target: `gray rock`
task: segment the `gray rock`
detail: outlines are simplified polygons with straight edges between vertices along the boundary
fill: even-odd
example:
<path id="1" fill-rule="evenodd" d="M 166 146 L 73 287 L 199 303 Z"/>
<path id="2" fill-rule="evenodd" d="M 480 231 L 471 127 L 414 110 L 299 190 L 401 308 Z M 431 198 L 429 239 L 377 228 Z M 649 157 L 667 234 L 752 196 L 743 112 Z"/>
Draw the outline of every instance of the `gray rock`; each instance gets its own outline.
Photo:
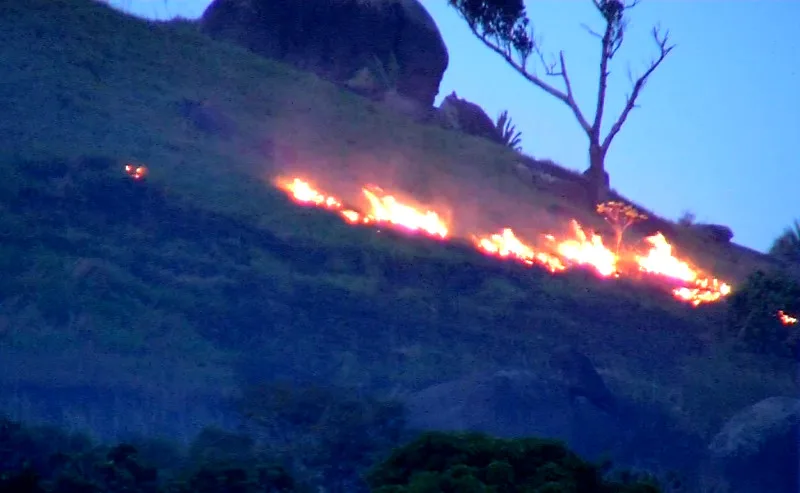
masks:
<path id="1" fill-rule="evenodd" d="M 613 398 L 592 366 L 590 377 L 585 366 L 588 358 L 565 354 L 554 357 L 563 360 L 563 364 L 555 361 L 552 366 L 563 367 L 538 371 L 507 370 L 471 376 L 434 385 L 411 395 L 405 400 L 408 410 L 408 425 L 415 430 L 476 431 L 509 438 L 534 436 L 563 440 L 580 454 L 594 459 L 608 452 L 619 465 L 649 469 L 660 468 L 688 471 L 697 466 L 704 453 L 705 444 L 679 431 L 673 421 L 662 410 Z M 616 412 L 611 414 L 597 407 L 593 401 Z M 569 378 L 560 378 L 556 372 L 561 372 Z"/>
<path id="2" fill-rule="evenodd" d="M 399 93 L 431 108 L 449 59 L 446 47 L 434 21 L 418 0 L 214 0 L 201 17 L 201 28 L 213 37 L 233 41 L 263 56 L 290 63 L 301 69 L 311 71 L 320 76 L 341 84 L 351 81 L 364 67 L 373 67 L 377 64 L 385 70 L 397 64 L 396 80 L 390 81 Z"/>
<path id="3" fill-rule="evenodd" d="M 415 394 L 409 400 L 409 424 L 412 428 L 463 431 L 479 431 L 505 437 L 536 435 L 550 437 L 567 438 L 570 432 L 570 405 L 557 383 L 543 379 L 531 372 L 519 371 L 502 371 L 491 374 L 475 376 L 434 385 Z"/>
<path id="4" fill-rule="evenodd" d="M 695 224 L 690 227 L 707 238 L 720 243 L 729 243 L 734 235 L 733 231 L 727 226 L 715 224 Z"/>
<path id="5" fill-rule="evenodd" d="M 388 90 L 382 95 L 381 102 L 387 108 L 395 112 L 406 116 L 418 122 L 427 122 L 432 116 L 432 108 L 424 106 L 417 101 L 399 94 L 396 90 Z"/>
<path id="6" fill-rule="evenodd" d="M 502 143 L 502 138 L 493 121 L 479 105 L 460 98 L 454 92 L 446 97 L 445 97 L 438 109 L 440 124 L 446 128 L 456 130 L 472 135 L 485 138 L 498 143 Z"/>
<path id="7" fill-rule="evenodd" d="M 599 409 L 611 414 L 615 413 L 616 405 L 616 400 L 588 357 L 570 346 L 561 346 L 551 354 L 551 365 L 558 370 L 566 385 L 568 394 L 571 400 L 583 398 Z"/>
<path id="8" fill-rule="evenodd" d="M 787 397 L 770 397 L 742 410 L 725 423 L 721 430 L 712 440 L 709 446 L 710 455 L 722 468 L 737 491 L 772 493 L 796 493 L 799 479 L 798 472 L 800 458 L 798 453 L 800 425 L 800 399 Z"/>

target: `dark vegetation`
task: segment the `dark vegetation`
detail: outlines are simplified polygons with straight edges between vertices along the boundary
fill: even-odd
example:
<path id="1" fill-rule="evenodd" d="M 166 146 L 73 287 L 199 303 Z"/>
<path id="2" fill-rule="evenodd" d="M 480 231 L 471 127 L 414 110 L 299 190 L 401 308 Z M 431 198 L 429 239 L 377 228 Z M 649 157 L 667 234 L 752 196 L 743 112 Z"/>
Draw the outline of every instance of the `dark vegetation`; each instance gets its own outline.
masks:
<path id="1" fill-rule="evenodd" d="M 793 225 L 787 228 L 773 243 L 770 249 L 770 254 L 780 259 L 796 265 L 800 265 L 800 221 L 794 221 Z"/>
<path id="2" fill-rule="evenodd" d="M 202 432 L 185 451 L 163 440 L 147 439 L 113 445 L 99 444 L 80 434 L 73 434 L 49 427 L 27 427 L 17 422 L 0 418 L 0 491 L 11 493 L 211 493 L 302 492 L 311 491 L 308 486 L 296 481 L 284 466 L 258 448 L 250 437 L 211 429 Z"/>
<path id="3" fill-rule="evenodd" d="M 657 493 L 661 491 L 654 480 L 623 473 L 612 479 L 606 478 L 608 464 L 600 466 L 586 462 L 555 441 L 532 439 L 505 440 L 492 438 L 481 434 L 459 434 L 427 433 L 398 449 L 385 461 L 371 472 L 368 481 L 376 493 L 468 492 L 558 492 L 571 491 L 593 493 Z"/>
<path id="4" fill-rule="evenodd" d="M 0 399 L 16 419 L 53 422 L 112 441 L 129 434 L 160 434 L 191 444 L 189 455 L 160 463 L 142 442 L 136 450 L 98 445 L 59 431 L 26 431 L 6 421 L 1 444 L 4 486 L 36 483 L 46 491 L 78 491 L 90 482 L 100 491 L 157 491 L 173 479 L 198 491 L 267 491 L 289 485 L 284 469 L 309 483 L 352 487 L 366 468 L 407 439 L 400 406 L 393 398 L 466 374 L 512 368 L 543 371 L 553 348 L 571 343 L 608 369 L 603 376 L 617 395 L 662 410 L 697 440 L 706 440 L 727 416 L 763 397 L 794 392 L 793 340 L 771 312 L 782 303 L 798 312 L 796 288 L 767 274 L 740 288 L 731 302 L 691 310 L 657 287 L 631 280 L 603 280 L 579 270 L 557 276 L 479 255 L 464 244 L 346 226 L 324 211 L 298 207 L 265 181 L 287 171 L 343 183 L 368 181 L 376 175 L 421 200 L 441 195 L 458 206 L 474 195 L 492 219 L 528 222 L 543 208 L 557 209 L 588 224 L 602 219 L 584 213 L 559 197 L 523 187 L 510 169 L 517 157 L 506 148 L 408 122 L 314 77 L 201 36 L 191 23 L 146 23 L 83 0 L 0 2 L 4 80 L 0 87 L 0 290 Z M 689 254 L 719 262 L 708 267 L 753 269 L 728 250 L 710 250 L 702 243 Z M 151 172 L 136 182 L 122 171 L 127 162 L 145 163 Z M 247 428 L 243 435 L 199 430 L 210 422 Z M 220 439 L 229 452 L 203 452 L 197 441 Z M 431 481 L 446 481 L 459 471 L 439 471 Z M 65 462 L 48 462 L 59 450 L 71 457 Z M 212 473 L 197 469 L 209 455 Z M 483 482 L 481 471 L 465 474 Z M 548 468 L 563 474 L 561 463 Z"/>
<path id="5" fill-rule="evenodd" d="M 792 358 L 800 357 L 800 323 L 782 323 L 778 314 L 782 312 L 796 316 L 800 311 L 800 283 L 785 274 L 756 271 L 740 289 L 731 296 L 729 313 L 731 318 L 728 327 L 731 337 L 745 348 L 752 351 Z"/>
<path id="6" fill-rule="evenodd" d="M 276 454 L 259 446 L 249 435 L 207 428 L 186 448 L 182 449 L 161 440 L 143 439 L 112 445 L 98 444 L 79 434 L 71 434 L 52 427 L 27 427 L 17 422 L 0 418 L 0 491 L 18 493 L 272 493 L 312 492 L 312 483 L 296 479 Z M 368 479 L 370 490 L 381 493 L 396 492 L 441 492 L 537 491 L 597 493 L 656 493 L 660 491 L 655 481 L 625 472 L 609 477 L 607 465 L 602 467 L 584 461 L 558 442 L 532 439 L 500 440 L 477 434 L 456 434 L 428 433 L 401 447 L 374 468 Z M 350 485 L 328 483 L 329 491 L 358 491 Z M 344 455 L 328 462 L 332 466 L 347 461 L 348 451 L 344 449 Z"/>
<path id="7" fill-rule="evenodd" d="M 501 112 L 495 123 L 496 128 L 501 137 L 501 142 L 505 145 L 517 151 L 521 150 L 521 132 L 517 131 L 515 126 L 512 122 L 507 110 Z"/>

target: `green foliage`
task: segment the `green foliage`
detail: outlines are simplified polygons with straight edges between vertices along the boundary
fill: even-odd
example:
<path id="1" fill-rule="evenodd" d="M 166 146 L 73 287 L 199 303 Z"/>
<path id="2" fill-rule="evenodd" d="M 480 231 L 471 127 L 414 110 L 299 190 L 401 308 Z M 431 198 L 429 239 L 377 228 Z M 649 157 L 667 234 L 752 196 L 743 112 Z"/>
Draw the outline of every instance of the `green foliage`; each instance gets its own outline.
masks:
<path id="1" fill-rule="evenodd" d="M 530 36 L 528 30 L 529 20 L 526 15 L 524 2 L 520 0 L 501 1 L 487 0 L 448 0 L 449 5 L 454 7 L 476 33 L 494 41 L 501 46 L 508 46 L 514 49 L 522 59 L 526 59 L 534 50 L 534 41 Z"/>
<path id="2" fill-rule="evenodd" d="M 528 335 L 515 328 L 538 324 L 562 335 L 586 322 L 596 329 L 580 337 L 604 339 L 594 313 L 601 305 L 609 320 L 608 329 L 616 331 L 616 316 L 629 320 L 637 312 L 643 324 L 674 324 L 661 306 L 632 311 L 647 298 L 631 285 L 602 283 L 590 276 L 568 275 L 553 277 L 541 271 L 487 258 L 464 245 L 448 244 L 386 231 L 377 234 L 370 228 L 348 228 L 324 211 L 295 208 L 292 220 L 298 230 L 313 224 L 335 229 L 336 233 L 311 241 L 270 233 L 235 215 L 212 212 L 170 192 L 153 178 L 136 183 L 124 175 L 121 161 L 109 158 L 86 157 L 64 160 L 19 160 L 8 164 L 25 183 L 0 199 L 25 236 L 9 234 L 3 244 L 9 264 L 0 289 L 14 297 L 16 305 L 34 308 L 60 338 L 74 337 L 123 356 L 159 352 L 163 358 L 201 362 L 210 368 L 222 357 L 220 351 L 246 351 L 282 368 L 322 371 L 336 376 L 337 356 L 352 352 L 356 366 L 341 375 L 403 379 L 391 364 L 384 364 L 374 351 L 389 353 L 412 339 L 438 362 L 421 382 L 416 368 L 408 376 L 415 386 L 443 379 L 442 368 L 456 376 L 479 360 L 488 366 L 525 358 Z M 23 329 L 6 332 L 7 341 L 23 350 L 62 340 Z M 473 332 L 493 341 L 489 349 L 453 335 Z M 351 380 L 339 382 L 350 385 L 366 383 Z M 498 327 L 489 334 L 482 327 Z M 577 306 L 560 312 L 559 306 Z M 54 188 L 53 179 L 64 184 Z M 412 363 L 422 365 L 426 357 Z"/>
<path id="3" fill-rule="evenodd" d="M 507 110 L 503 110 L 498 117 L 495 126 L 502 140 L 503 144 L 517 151 L 521 150 L 521 132 L 516 131 L 516 126 L 512 124 Z"/>
<path id="4" fill-rule="evenodd" d="M 568 492 L 605 493 L 659 493 L 658 487 L 651 481 L 628 474 L 616 480 L 605 479 L 601 468 L 584 461 L 559 442 L 529 438 L 508 440 L 494 438 L 481 434 L 470 433 L 462 434 L 433 432 L 424 434 L 412 442 L 394 451 L 388 459 L 374 468 L 368 476 L 368 481 L 374 493 L 473 492 L 546 492 L 555 493 Z"/>
<path id="5" fill-rule="evenodd" d="M 779 311 L 793 315 L 800 313 L 800 284 L 792 278 L 779 272 L 768 272 L 758 271 L 750 276 L 747 281 L 730 296 L 729 305 L 729 324 L 726 331 L 746 348 L 752 351 L 782 356 L 797 356 L 800 339 L 800 324 L 787 324 L 780 322 Z"/>
<path id="6" fill-rule="evenodd" d="M 298 469 L 308 471 L 318 471 L 324 484 L 333 485 L 349 490 L 360 482 L 359 473 L 374 463 L 377 456 L 398 445 L 404 430 L 404 409 L 398 402 L 377 400 L 359 396 L 351 390 L 313 385 L 293 384 L 281 381 L 247 388 L 240 402 L 240 408 L 277 454 L 291 459 Z"/>
<path id="7" fill-rule="evenodd" d="M 663 294 L 644 292 L 641 286 L 575 273 L 556 276 L 487 259 L 467 247 L 342 225 L 332 214 L 298 207 L 264 182 L 290 161 L 312 175 L 325 169 L 343 180 L 354 179 L 377 163 L 403 166 L 395 184 L 413 195 L 438 192 L 438 183 L 469 191 L 487 188 L 512 205 L 495 204 L 498 219 L 530 200 L 532 210 L 556 199 L 522 190 L 495 146 L 481 144 L 374 109 L 330 83 L 201 35 L 191 24 L 147 22 L 130 18 L 87 0 L 0 2 L 1 57 L 4 69 L 0 93 L 0 169 L 0 358 L 3 362 L 2 388 L 113 388 L 116 396 L 141 391 L 148 403 L 140 412 L 149 417 L 171 415 L 189 423 L 197 418 L 195 396 L 221 396 L 235 388 L 233 369 L 246 368 L 245 377 L 262 377 L 278 369 L 289 375 L 322 375 L 338 384 L 373 390 L 414 390 L 471 372 L 529 366 L 545 359 L 554 340 L 577 340 L 635 374 L 638 354 L 646 365 L 672 364 L 707 326 L 702 309 L 691 311 Z M 237 122 L 233 140 L 201 133 L 179 113 L 181 100 L 207 101 Z M 338 404 L 333 407 L 344 423 L 380 423 L 372 407 L 351 414 Z M 146 181 L 133 183 L 120 170 L 129 158 L 150 166 Z M 520 16 L 512 9 L 484 13 L 501 33 Z M 327 430 L 324 442 L 295 426 L 293 433 L 336 447 L 346 435 Z M 128 404 L 114 404 L 114 421 L 136 423 Z M 77 409 L 53 397 L 64 416 Z M 372 444 L 377 431 L 353 435 Z M 663 380 L 679 388 L 683 383 L 668 375 Z M 92 411 L 111 402 L 86 402 Z M 97 429 L 96 415 L 80 415 Z M 399 182 L 410 175 L 419 187 Z M 718 371 L 719 378 L 737 378 Z"/>
<path id="8" fill-rule="evenodd" d="M 151 463 L 158 456 L 143 457 L 136 446 L 125 443 L 110 446 L 96 445 L 81 437 L 68 435 L 56 429 L 30 427 L 5 419 L 0 419 L 0 491 L 19 493 L 260 493 L 266 492 L 279 493 L 304 492 L 306 487 L 296 481 L 286 469 L 252 446 L 240 450 L 231 448 L 242 440 L 241 436 L 217 430 L 210 430 L 198 437 L 191 447 L 189 457 L 179 458 L 180 468 L 176 471 L 174 463 Z M 140 448 L 153 449 L 144 442 Z"/>
<path id="9" fill-rule="evenodd" d="M 791 227 L 789 227 L 777 238 L 774 241 L 770 248 L 769 253 L 777 258 L 791 263 L 800 264 L 800 221 L 795 220 Z"/>

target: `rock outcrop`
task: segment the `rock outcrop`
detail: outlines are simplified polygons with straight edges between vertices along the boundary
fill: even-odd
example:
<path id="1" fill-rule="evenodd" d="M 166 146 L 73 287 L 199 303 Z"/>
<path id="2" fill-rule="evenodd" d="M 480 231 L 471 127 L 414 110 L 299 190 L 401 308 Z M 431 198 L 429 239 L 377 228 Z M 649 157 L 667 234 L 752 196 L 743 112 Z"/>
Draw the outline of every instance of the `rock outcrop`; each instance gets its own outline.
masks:
<path id="1" fill-rule="evenodd" d="M 503 437 L 516 437 L 532 435 L 568 439 L 572 433 L 574 416 L 571 403 L 563 385 L 553 378 L 545 378 L 532 372 L 508 370 L 446 382 L 425 389 L 413 395 L 408 402 L 409 410 L 409 423 L 412 428 L 466 431 L 480 431 Z M 583 406 L 577 410 L 598 429 L 607 429 L 611 423 L 607 416 L 589 406 Z"/>
<path id="2" fill-rule="evenodd" d="M 356 84 L 373 85 L 377 83 L 393 88 L 401 95 L 417 101 L 428 108 L 432 106 L 449 59 L 446 47 L 435 22 L 418 0 L 214 0 L 204 13 L 201 20 L 202 29 L 213 37 L 233 41 L 260 55 L 290 63 L 299 68 L 341 84 L 356 79 Z"/>
<path id="3" fill-rule="evenodd" d="M 721 243 L 729 243 L 732 239 L 734 235 L 733 231 L 728 227 L 724 225 L 712 224 L 695 224 L 691 226 L 691 228 L 707 238 L 713 241 Z"/>
<path id="4" fill-rule="evenodd" d="M 415 430 L 478 431 L 501 437 L 524 437 L 535 436 L 563 440 L 581 455 L 594 459 L 608 453 L 621 465 L 655 470 L 660 467 L 677 470 L 689 474 L 706 454 L 704 442 L 680 431 L 670 417 L 659 408 L 613 396 L 595 370 L 586 366 L 589 360 L 579 353 L 567 351 L 554 357 L 549 369 L 543 368 L 539 371 L 507 370 L 475 375 L 434 385 L 408 396 L 405 401 L 408 408 L 408 426 Z"/>
<path id="5" fill-rule="evenodd" d="M 502 138 L 493 121 L 479 105 L 460 98 L 454 92 L 443 99 L 438 109 L 438 115 L 440 124 L 445 128 L 456 130 L 472 135 L 488 139 L 498 143 L 502 143 Z"/>
<path id="6" fill-rule="evenodd" d="M 564 346 L 557 349 L 552 353 L 550 363 L 558 372 L 565 383 L 570 401 L 580 398 L 585 399 L 597 408 L 611 414 L 615 413 L 616 405 L 616 400 L 588 357 L 570 346 Z"/>
<path id="7" fill-rule="evenodd" d="M 800 447 L 800 399 L 788 397 L 772 397 L 763 400 L 739 412 L 728 421 L 710 443 L 709 448 L 712 457 L 720 466 L 736 492 L 795 493 L 800 479 L 798 471 L 800 467 L 800 459 L 798 451 Z"/>

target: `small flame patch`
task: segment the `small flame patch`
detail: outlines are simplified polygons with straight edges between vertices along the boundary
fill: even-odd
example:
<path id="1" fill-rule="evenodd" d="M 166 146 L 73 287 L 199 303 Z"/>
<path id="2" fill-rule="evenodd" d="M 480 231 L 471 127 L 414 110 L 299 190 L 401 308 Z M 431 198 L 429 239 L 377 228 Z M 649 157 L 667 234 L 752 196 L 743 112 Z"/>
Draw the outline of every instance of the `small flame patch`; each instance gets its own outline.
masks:
<path id="1" fill-rule="evenodd" d="M 125 173 L 134 180 L 138 181 L 143 179 L 148 173 L 148 169 L 146 166 L 142 165 L 126 164 L 124 168 Z"/>
<path id="2" fill-rule="evenodd" d="M 787 326 L 794 325 L 798 323 L 798 318 L 790 315 L 786 313 L 782 310 L 779 310 L 777 315 L 782 324 Z"/>

